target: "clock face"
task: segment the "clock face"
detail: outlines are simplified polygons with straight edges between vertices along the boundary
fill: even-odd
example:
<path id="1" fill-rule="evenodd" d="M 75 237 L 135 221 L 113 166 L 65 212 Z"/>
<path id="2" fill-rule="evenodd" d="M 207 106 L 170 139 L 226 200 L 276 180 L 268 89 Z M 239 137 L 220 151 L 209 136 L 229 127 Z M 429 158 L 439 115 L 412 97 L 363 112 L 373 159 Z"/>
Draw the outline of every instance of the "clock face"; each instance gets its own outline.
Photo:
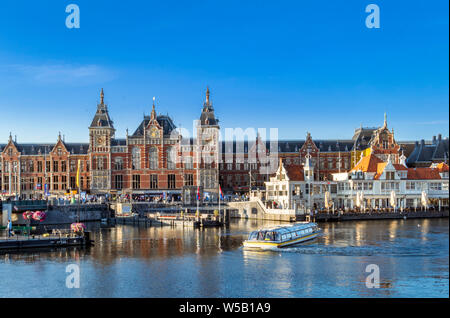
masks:
<path id="1" fill-rule="evenodd" d="M 153 127 L 151 130 L 151 137 L 155 138 L 159 137 L 159 132 L 157 128 Z"/>
<path id="2" fill-rule="evenodd" d="M 98 137 L 97 138 L 97 144 L 103 144 L 104 142 L 104 138 L 100 136 Z"/>

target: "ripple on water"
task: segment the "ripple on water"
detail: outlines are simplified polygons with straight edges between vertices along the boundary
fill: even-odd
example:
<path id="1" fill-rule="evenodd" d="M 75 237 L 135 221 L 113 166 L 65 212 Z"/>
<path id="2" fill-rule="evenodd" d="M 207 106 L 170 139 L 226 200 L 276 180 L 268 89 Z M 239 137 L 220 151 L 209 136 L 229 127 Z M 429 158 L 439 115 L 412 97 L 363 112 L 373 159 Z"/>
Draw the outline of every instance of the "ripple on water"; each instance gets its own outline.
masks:
<path id="1" fill-rule="evenodd" d="M 371 245 L 365 246 L 354 246 L 350 245 L 346 246 L 325 246 L 318 244 L 301 245 L 293 246 L 292 247 L 268 249 L 267 252 L 295 253 L 313 255 L 318 255 L 357 256 L 375 256 L 380 255 L 397 257 L 414 256 L 438 256 L 443 255 L 444 252 L 440 250 L 414 246 L 407 247 L 394 244 Z"/>

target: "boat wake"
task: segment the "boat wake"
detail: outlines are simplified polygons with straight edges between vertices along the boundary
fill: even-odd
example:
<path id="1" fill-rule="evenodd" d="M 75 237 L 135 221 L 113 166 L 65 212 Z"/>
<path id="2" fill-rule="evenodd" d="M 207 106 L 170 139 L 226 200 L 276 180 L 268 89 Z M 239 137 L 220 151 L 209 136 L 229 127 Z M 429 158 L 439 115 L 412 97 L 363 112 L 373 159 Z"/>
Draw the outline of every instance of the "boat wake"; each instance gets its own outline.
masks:
<path id="1" fill-rule="evenodd" d="M 398 246 L 381 246 L 377 245 L 367 246 L 324 246 L 317 244 L 311 244 L 307 245 L 299 245 L 276 250 L 277 252 L 286 253 L 292 253 L 324 255 L 351 256 L 376 256 L 380 255 L 387 256 L 404 257 L 425 256 L 439 256 L 440 254 L 428 248 L 417 247 L 406 247 L 398 248 Z"/>

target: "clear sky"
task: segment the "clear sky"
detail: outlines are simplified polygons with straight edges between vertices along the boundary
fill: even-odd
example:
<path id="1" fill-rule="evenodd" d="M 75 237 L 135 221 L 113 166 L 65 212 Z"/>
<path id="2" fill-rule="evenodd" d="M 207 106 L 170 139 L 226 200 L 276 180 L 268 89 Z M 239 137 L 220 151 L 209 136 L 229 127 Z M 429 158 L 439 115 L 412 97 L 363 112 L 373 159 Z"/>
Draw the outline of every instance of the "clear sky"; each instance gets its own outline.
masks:
<path id="1" fill-rule="evenodd" d="M 88 141 L 88 127 L 96 109 L 102 86 L 118 137 L 124 137 L 126 128 L 133 132 L 142 120 L 143 113 L 150 114 L 153 95 L 157 102 L 157 112 L 169 113 L 177 126 L 192 127 L 192 120 L 199 117 L 206 87 L 210 87 L 212 100 L 222 128 L 231 127 L 278 128 L 280 139 L 304 139 L 308 130 L 315 139 L 350 139 L 358 126 L 382 126 L 384 112 L 388 112 L 388 127 L 394 128 L 397 140 L 429 139 L 439 133 L 449 135 L 449 32 L 448 1 L 382 1 L 378 0 L 362 1 L 282 1 L 247 0 L 159 1 L 42 0 L 38 1 L 2 0 L 0 6 L 0 142 L 6 144 L 10 130 L 19 142 L 54 142 L 60 130 L 68 142 Z M 380 29 L 367 29 L 365 6 L 375 2 L 380 8 Z M 66 29 L 66 6 L 73 3 L 80 7 L 80 29 Z"/>

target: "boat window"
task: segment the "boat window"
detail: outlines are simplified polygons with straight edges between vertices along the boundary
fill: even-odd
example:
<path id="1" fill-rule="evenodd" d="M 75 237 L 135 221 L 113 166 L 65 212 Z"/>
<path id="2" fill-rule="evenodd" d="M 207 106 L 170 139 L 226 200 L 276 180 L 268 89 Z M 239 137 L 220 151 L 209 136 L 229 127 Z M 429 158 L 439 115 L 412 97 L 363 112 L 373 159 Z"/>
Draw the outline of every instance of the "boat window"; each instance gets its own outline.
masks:
<path id="1" fill-rule="evenodd" d="M 285 240 L 286 239 L 286 235 L 284 233 L 282 236 L 282 240 Z"/>
<path id="2" fill-rule="evenodd" d="M 280 241 L 280 233 L 275 232 L 274 236 L 274 240 L 276 241 Z"/>
<path id="3" fill-rule="evenodd" d="M 273 241 L 274 239 L 274 232 L 268 231 L 270 232 L 267 232 L 265 236 L 265 240 Z"/>
<path id="4" fill-rule="evenodd" d="M 257 240 L 264 240 L 265 236 L 265 231 L 261 231 L 258 233 Z"/>
<path id="5" fill-rule="evenodd" d="M 249 237 L 249 240 L 256 240 L 257 238 L 257 236 L 258 232 L 256 231 L 253 232 L 252 231 Z"/>
<path id="6" fill-rule="evenodd" d="M 297 231 L 297 235 L 300 236 L 301 235 L 301 231 Z"/>

